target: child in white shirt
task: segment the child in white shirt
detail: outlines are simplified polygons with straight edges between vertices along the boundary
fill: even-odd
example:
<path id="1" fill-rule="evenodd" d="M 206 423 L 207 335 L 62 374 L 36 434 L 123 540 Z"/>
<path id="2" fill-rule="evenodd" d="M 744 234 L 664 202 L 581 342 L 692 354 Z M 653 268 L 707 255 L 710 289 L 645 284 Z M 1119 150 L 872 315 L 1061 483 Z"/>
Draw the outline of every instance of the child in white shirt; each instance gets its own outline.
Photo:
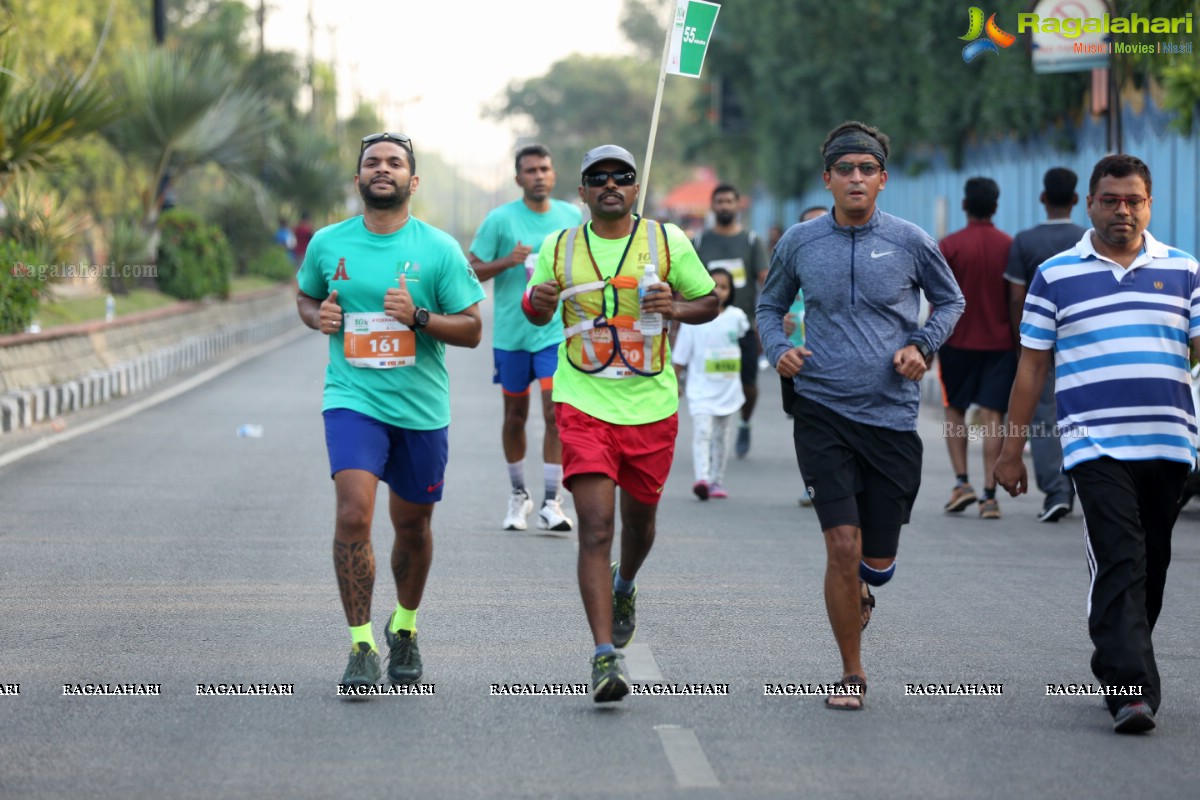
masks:
<path id="1" fill-rule="evenodd" d="M 711 272 L 722 312 L 714 320 L 700 325 L 682 324 L 672 354 L 672 361 L 681 386 L 685 385 L 689 412 L 693 420 L 693 458 L 696 481 L 692 490 L 700 500 L 728 497 L 721 484 L 727 460 L 729 439 L 734 430 L 734 416 L 745 402 L 740 376 L 741 353 L 738 341 L 751 328 L 744 312 L 732 304 L 734 290 L 731 273 L 719 267 Z"/>

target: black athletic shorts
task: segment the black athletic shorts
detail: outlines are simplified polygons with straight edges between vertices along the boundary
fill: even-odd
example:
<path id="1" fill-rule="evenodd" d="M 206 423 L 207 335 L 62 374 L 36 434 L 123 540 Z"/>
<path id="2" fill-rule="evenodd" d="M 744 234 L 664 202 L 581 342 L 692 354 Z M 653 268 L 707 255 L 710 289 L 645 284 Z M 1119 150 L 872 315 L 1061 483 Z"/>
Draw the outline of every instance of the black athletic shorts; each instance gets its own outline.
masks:
<path id="1" fill-rule="evenodd" d="M 944 346 L 938 351 L 939 371 L 945 404 L 954 408 L 965 410 L 973 404 L 1006 414 L 1010 394 L 1016 373 L 1017 363 L 1016 354 L 1011 350 L 999 351 L 967 350 Z"/>
<path id="2" fill-rule="evenodd" d="M 750 330 L 738 340 L 741 351 L 741 381 L 743 386 L 756 386 L 758 377 L 759 345 L 759 339 L 752 325 Z"/>
<path id="3" fill-rule="evenodd" d="M 793 413 L 793 403 L 796 395 L 794 385 L 793 378 L 787 378 L 780 376 L 782 395 L 782 407 L 786 415 L 791 416 Z"/>
<path id="4" fill-rule="evenodd" d="M 794 441 L 798 464 L 823 531 L 843 524 L 861 527 L 863 557 L 889 558 L 896 556 L 901 526 L 909 522 L 912 507 L 920 486 L 923 450 L 921 439 L 916 431 L 898 431 L 853 421 L 801 395 L 795 395 L 793 402 Z"/>

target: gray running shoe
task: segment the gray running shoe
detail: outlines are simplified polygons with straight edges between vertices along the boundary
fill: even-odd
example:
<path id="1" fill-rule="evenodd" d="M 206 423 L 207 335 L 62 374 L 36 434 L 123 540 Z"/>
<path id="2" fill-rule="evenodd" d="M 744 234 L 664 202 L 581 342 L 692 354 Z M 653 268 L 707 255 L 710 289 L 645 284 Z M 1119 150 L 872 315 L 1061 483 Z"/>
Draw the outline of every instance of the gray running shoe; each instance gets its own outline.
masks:
<path id="1" fill-rule="evenodd" d="M 629 595 L 623 595 L 613 591 L 613 645 L 618 648 L 624 648 L 633 639 L 636 628 L 635 603 L 637 592 L 636 584 L 633 593 Z M 619 565 L 618 562 L 613 562 L 611 566 L 613 577 L 615 581 Z"/>
<path id="2" fill-rule="evenodd" d="M 592 659 L 592 699 L 598 703 L 620 701 L 630 690 L 629 682 L 623 671 L 621 664 L 624 656 L 618 653 L 613 653 L 608 655 L 596 656 Z"/>

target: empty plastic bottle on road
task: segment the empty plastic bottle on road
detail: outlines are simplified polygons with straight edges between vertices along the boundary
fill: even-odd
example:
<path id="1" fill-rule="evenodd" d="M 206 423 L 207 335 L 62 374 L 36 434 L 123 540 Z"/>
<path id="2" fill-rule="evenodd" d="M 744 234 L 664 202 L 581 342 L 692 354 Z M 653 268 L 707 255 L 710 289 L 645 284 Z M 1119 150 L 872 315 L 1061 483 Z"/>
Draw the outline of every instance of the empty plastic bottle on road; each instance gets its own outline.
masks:
<path id="1" fill-rule="evenodd" d="M 263 426 L 254 424 L 246 424 L 238 427 L 236 435 L 240 438 L 261 438 L 263 434 Z"/>

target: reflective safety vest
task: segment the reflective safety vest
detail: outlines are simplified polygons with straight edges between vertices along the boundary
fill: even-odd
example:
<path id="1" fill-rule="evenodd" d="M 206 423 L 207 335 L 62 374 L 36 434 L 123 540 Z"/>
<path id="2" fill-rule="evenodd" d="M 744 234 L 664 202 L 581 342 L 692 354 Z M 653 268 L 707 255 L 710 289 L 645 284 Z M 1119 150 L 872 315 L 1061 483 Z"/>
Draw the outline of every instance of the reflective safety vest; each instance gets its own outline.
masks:
<path id="1" fill-rule="evenodd" d="M 562 232 L 555 246 L 554 273 L 561 290 L 567 361 L 575 369 L 604 378 L 622 378 L 659 375 L 665 367 L 667 326 L 659 336 L 643 336 L 640 327 L 639 283 L 647 263 L 653 263 L 661 281 L 666 282 L 670 267 L 670 254 L 665 230 L 660 222 L 649 221 L 642 226 L 642 217 L 635 217 L 634 228 L 615 273 L 607 278 L 602 274 L 591 253 L 585 224 Z"/>

